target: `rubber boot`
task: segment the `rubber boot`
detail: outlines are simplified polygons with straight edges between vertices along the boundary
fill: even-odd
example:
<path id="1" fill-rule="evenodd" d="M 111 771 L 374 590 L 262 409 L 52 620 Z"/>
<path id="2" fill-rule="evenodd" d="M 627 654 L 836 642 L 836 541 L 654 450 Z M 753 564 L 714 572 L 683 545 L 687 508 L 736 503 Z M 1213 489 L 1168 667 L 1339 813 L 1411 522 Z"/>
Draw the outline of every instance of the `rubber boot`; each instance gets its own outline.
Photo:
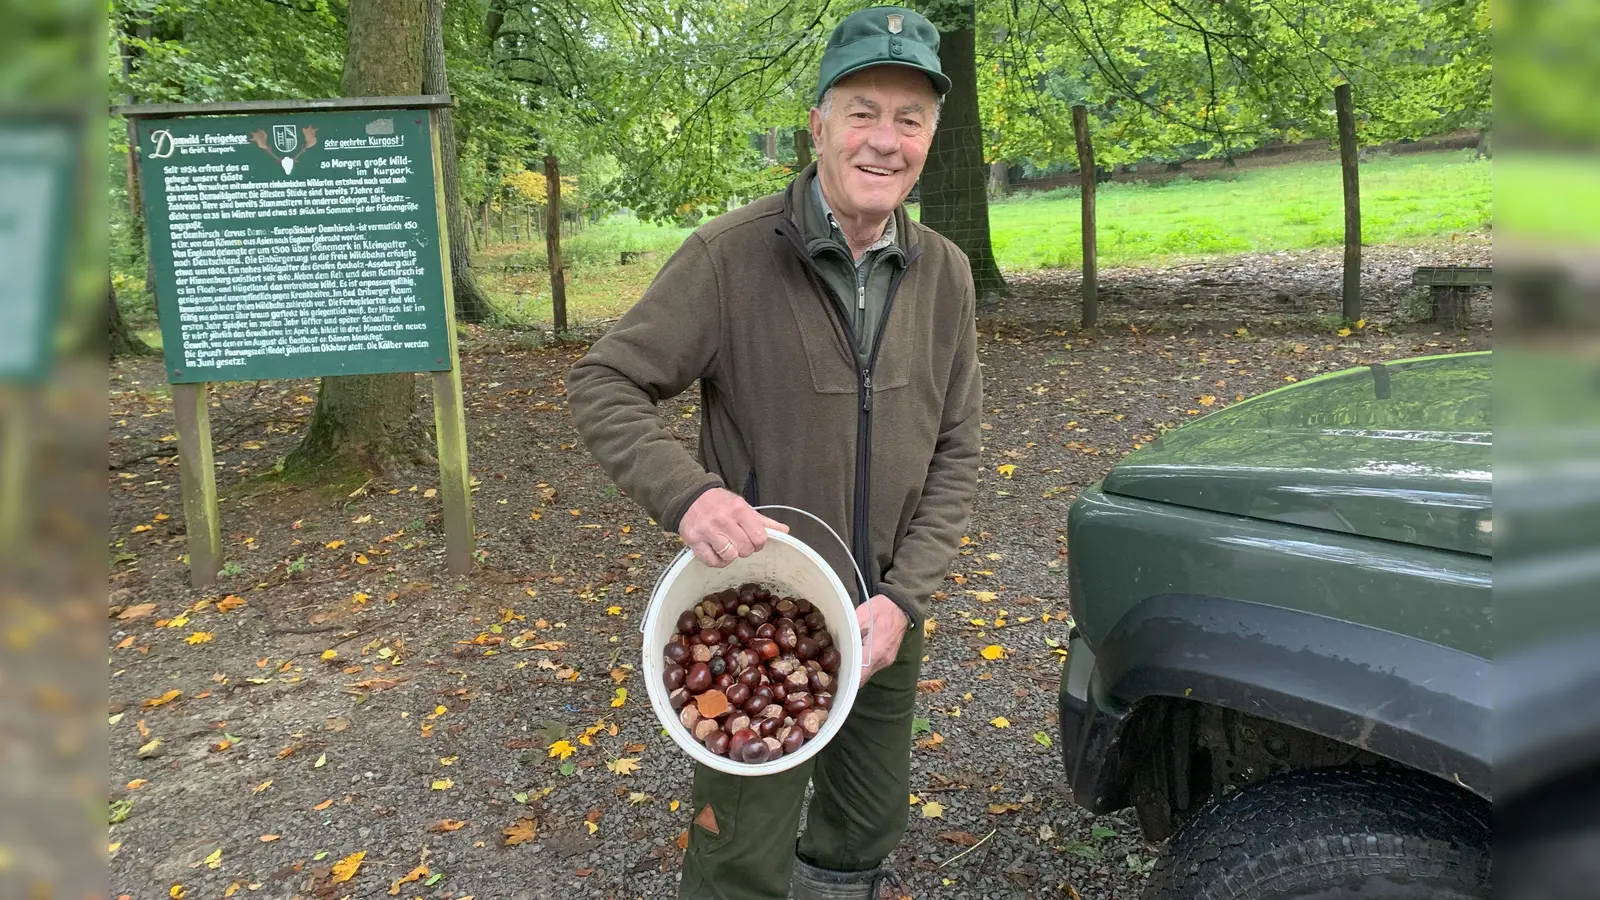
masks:
<path id="1" fill-rule="evenodd" d="M 791 885 L 791 900 L 878 900 L 878 890 L 887 875 L 883 868 L 852 872 L 825 869 L 810 864 L 797 856 L 794 863 Z"/>

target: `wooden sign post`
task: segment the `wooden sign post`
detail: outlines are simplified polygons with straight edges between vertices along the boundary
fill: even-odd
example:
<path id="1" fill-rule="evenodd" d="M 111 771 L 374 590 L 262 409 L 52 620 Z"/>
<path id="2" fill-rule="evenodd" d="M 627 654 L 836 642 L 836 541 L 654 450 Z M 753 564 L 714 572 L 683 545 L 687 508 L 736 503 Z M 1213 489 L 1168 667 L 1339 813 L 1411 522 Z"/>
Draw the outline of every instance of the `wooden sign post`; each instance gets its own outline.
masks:
<path id="1" fill-rule="evenodd" d="M 228 103 L 137 105 L 115 109 L 134 121 L 168 381 L 172 385 L 191 573 L 196 588 L 212 583 L 223 563 L 206 385 L 212 382 L 417 372 L 432 374 L 448 568 L 453 575 L 471 571 L 474 538 L 436 110 L 450 106 L 449 96 L 426 96 Z"/>

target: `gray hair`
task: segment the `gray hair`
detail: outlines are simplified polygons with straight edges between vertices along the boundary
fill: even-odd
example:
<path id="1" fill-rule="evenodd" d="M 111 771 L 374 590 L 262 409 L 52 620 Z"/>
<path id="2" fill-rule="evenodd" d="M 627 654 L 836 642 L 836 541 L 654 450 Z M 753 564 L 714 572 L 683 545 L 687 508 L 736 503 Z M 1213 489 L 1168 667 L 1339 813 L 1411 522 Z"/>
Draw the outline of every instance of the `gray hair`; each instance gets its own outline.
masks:
<path id="1" fill-rule="evenodd" d="M 838 86 L 829 86 L 825 93 L 819 106 L 823 120 L 829 119 L 833 110 L 833 106 Z M 942 113 L 945 97 L 936 93 L 935 103 L 929 132 L 936 131 Z"/>

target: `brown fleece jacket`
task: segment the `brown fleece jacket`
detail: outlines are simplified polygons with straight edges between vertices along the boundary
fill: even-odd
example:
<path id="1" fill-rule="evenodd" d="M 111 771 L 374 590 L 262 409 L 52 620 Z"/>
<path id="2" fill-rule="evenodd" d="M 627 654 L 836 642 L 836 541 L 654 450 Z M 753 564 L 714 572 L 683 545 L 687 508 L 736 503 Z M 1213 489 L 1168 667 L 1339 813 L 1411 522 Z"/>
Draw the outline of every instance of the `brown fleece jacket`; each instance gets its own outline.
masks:
<path id="1" fill-rule="evenodd" d="M 894 213 L 908 262 L 891 295 L 870 368 L 858 362 L 846 324 L 804 247 L 801 190 L 815 163 L 786 189 L 719 217 L 698 228 L 669 260 L 637 304 L 572 367 L 567 396 L 576 426 L 594 457 L 618 486 L 672 533 L 693 501 L 713 486 L 740 492 L 751 504 L 781 504 L 806 510 L 828 522 L 851 547 L 850 556 L 812 520 L 782 511 L 765 511 L 826 558 L 846 585 L 856 585 L 852 556 L 860 563 L 871 593 L 884 593 L 920 625 L 969 523 L 979 464 L 982 382 L 976 351 L 973 284 L 967 257 L 947 239 L 907 217 L 903 206 Z M 665 428 L 656 404 L 689 388 L 698 378 L 703 402 L 698 458 Z"/>

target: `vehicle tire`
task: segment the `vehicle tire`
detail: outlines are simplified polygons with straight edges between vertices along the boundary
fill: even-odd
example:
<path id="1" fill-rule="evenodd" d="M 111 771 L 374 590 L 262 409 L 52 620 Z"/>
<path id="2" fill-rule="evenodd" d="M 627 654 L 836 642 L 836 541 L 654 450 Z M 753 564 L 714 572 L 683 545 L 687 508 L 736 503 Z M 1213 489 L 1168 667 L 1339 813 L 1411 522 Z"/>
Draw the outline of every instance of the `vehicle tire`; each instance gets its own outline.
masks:
<path id="1" fill-rule="evenodd" d="M 1205 807 L 1180 829 L 1148 880 L 1142 900 L 1340 900 L 1486 900 L 1490 895 L 1490 806 L 1422 775 L 1374 769 L 1304 769 L 1251 785 Z"/>

